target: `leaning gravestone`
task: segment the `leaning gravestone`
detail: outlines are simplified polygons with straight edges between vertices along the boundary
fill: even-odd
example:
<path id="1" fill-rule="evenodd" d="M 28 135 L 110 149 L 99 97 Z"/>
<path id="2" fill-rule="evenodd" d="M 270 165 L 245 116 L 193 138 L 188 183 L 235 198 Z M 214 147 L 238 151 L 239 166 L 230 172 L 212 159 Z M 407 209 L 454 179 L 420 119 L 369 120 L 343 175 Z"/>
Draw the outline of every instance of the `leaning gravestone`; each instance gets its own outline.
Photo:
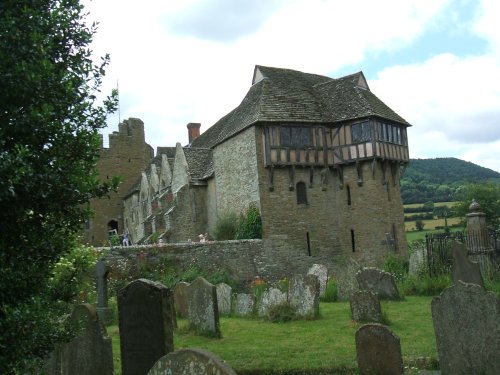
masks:
<path id="1" fill-rule="evenodd" d="M 291 307 L 295 309 L 297 316 L 301 317 L 314 318 L 319 317 L 319 281 L 317 276 L 313 274 L 309 274 L 305 276 L 301 275 L 296 275 L 289 280 L 289 288 L 288 299 Z"/>
<path id="2" fill-rule="evenodd" d="M 484 285 L 479 264 L 470 260 L 467 255 L 467 249 L 464 244 L 458 243 L 460 242 L 455 242 L 452 246 L 453 261 L 452 270 L 452 277 L 455 285 L 459 280 L 466 283 L 476 284 L 484 288 Z"/>
<path id="3" fill-rule="evenodd" d="M 341 270 L 337 276 L 338 300 L 345 301 L 349 300 L 351 294 L 360 289 L 359 288 L 358 283 L 355 276 L 358 271 L 361 270 L 361 266 L 353 259 L 349 258 L 346 265 Z"/>
<path id="4" fill-rule="evenodd" d="M 151 370 L 148 373 L 148 375 L 236 375 L 236 373 L 226 364 L 219 358 L 209 351 L 197 349 L 182 349 L 171 353 L 170 353 L 158 360 Z"/>
<path id="5" fill-rule="evenodd" d="M 358 282 L 360 289 L 373 292 L 381 299 L 399 299 L 400 297 L 394 278 L 390 273 L 374 268 L 370 267 L 368 268 L 364 268 L 356 273 L 356 279 Z"/>
<path id="6" fill-rule="evenodd" d="M 61 351 L 61 374 L 68 375 L 74 374 L 85 375 L 109 375 L 113 374 L 113 359 L 111 339 L 107 335 L 106 330 L 98 319 L 95 308 L 89 304 L 83 304 L 75 307 L 72 313 L 70 320 L 75 323 L 81 325 L 82 331 L 72 340 L 68 343 L 63 345 Z"/>
<path id="7" fill-rule="evenodd" d="M 163 285 L 146 279 L 139 279 L 129 283 L 126 287 L 119 291 L 118 298 L 120 340 L 122 368 L 122 375 L 145 375 L 157 360 L 173 350 L 173 331 L 172 322 L 171 291 Z"/>
<path id="8" fill-rule="evenodd" d="M 184 282 L 180 282 L 175 286 L 173 294 L 175 310 L 178 317 L 183 318 L 187 318 L 188 316 L 187 290 L 189 283 Z"/>
<path id="9" fill-rule="evenodd" d="M 240 316 L 249 316 L 253 315 L 254 310 L 256 301 L 255 302 L 255 297 L 253 294 L 237 293 L 236 298 L 235 315 Z"/>
<path id="10" fill-rule="evenodd" d="M 219 315 L 229 315 L 231 312 L 232 292 L 232 288 L 228 285 L 224 283 L 220 283 L 216 285 L 217 298 Z"/>
<path id="11" fill-rule="evenodd" d="M 427 251 L 425 247 L 421 248 L 419 248 L 412 252 L 409 257 L 409 272 L 408 270 L 409 275 L 417 275 L 421 274 L 424 269 L 425 269 L 427 260 Z"/>
<path id="12" fill-rule="evenodd" d="M 96 263 L 95 272 L 96 276 L 97 292 L 97 304 L 96 311 L 99 318 L 105 325 L 111 324 L 113 317 L 112 309 L 108 307 L 108 289 L 107 280 L 109 272 L 109 267 L 104 260 L 100 260 Z"/>
<path id="13" fill-rule="evenodd" d="M 403 374 L 403 366 L 401 352 L 400 339 L 387 326 L 376 323 L 373 323 L 364 325 L 358 329 L 355 335 L 358 370 L 361 375 L 399 375 Z"/>
<path id="14" fill-rule="evenodd" d="M 213 337 L 221 337 L 217 298 L 216 287 L 201 277 L 199 277 L 187 287 L 188 313 L 190 328 L 201 334 Z"/>
<path id="15" fill-rule="evenodd" d="M 378 298 L 374 293 L 367 291 L 357 291 L 351 295 L 350 302 L 351 316 L 353 320 L 360 322 L 381 322 L 381 307 L 380 302 Z"/>
<path id="16" fill-rule="evenodd" d="M 328 278 L 328 270 L 326 266 L 321 264 L 313 264 L 306 274 L 310 274 L 315 275 L 318 277 L 320 289 L 320 297 L 324 296 L 327 284 Z"/>
<path id="17" fill-rule="evenodd" d="M 261 299 L 259 305 L 258 311 L 258 315 L 262 317 L 267 316 L 270 310 L 275 306 L 283 304 L 287 302 L 287 294 L 280 291 L 279 289 L 271 287 L 270 289 L 264 291 Z"/>
<path id="18" fill-rule="evenodd" d="M 459 281 L 454 285 L 445 289 L 440 296 L 433 298 L 431 306 L 438 354 L 441 371 L 443 375 L 478 374 L 493 375 L 500 374 L 500 299 L 492 292 L 488 292 L 478 285 L 474 284 L 467 284 Z"/>

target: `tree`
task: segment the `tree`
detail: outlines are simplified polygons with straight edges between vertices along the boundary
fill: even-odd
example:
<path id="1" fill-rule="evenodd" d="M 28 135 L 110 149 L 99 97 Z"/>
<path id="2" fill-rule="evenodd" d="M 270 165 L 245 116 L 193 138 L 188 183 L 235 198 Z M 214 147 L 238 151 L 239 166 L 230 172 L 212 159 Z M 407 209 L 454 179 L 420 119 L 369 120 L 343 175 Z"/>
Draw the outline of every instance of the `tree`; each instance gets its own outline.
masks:
<path id="1" fill-rule="evenodd" d="M 474 199 L 480 206 L 480 211 L 486 214 L 486 221 L 488 225 L 496 228 L 500 228 L 500 184 L 496 183 L 483 183 L 481 184 L 468 184 L 459 189 L 457 193 L 457 198 L 460 202 L 454 206 L 454 210 L 459 217 L 465 218 L 465 215 L 469 213 L 469 207 Z"/>
<path id="2" fill-rule="evenodd" d="M 416 220 L 415 225 L 416 225 L 416 229 L 419 231 L 423 231 L 423 229 L 425 225 L 425 223 L 421 220 Z"/>
<path id="3" fill-rule="evenodd" d="M 95 166 L 100 145 L 98 130 L 105 126 L 106 115 L 116 107 L 116 92 L 99 106 L 97 96 L 109 57 L 103 57 L 97 65 L 93 63 L 91 51 L 89 47 L 96 29 L 86 24 L 82 5 L 76 0 L 1 0 L 0 5 L 0 170 L 0 222 L 2 233 L 0 237 L 0 363 L 0 374 L 22 373 L 32 359 L 44 356 L 58 340 L 67 337 L 67 331 L 58 323 L 59 315 L 48 295 L 48 282 L 55 263 L 74 246 L 75 236 L 88 214 L 87 204 L 90 198 L 106 194 L 111 186 L 98 184 Z"/>

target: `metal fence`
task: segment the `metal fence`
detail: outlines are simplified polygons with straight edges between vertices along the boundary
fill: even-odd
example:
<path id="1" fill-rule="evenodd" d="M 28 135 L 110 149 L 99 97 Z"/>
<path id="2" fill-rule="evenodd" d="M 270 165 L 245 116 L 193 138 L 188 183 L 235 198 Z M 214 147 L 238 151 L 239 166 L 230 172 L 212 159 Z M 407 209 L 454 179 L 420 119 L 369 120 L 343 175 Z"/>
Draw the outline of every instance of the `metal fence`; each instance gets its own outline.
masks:
<path id="1" fill-rule="evenodd" d="M 483 233 L 467 231 L 461 231 L 446 233 L 442 233 L 426 234 L 426 240 L 427 258 L 428 268 L 430 276 L 446 273 L 450 273 L 453 260 L 451 246 L 454 240 L 465 244 L 468 251 L 468 255 L 472 255 L 487 254 L 491 257 L 494 264 L 500 264 L 500 230 L 488 230 L 488 233 Z"/>

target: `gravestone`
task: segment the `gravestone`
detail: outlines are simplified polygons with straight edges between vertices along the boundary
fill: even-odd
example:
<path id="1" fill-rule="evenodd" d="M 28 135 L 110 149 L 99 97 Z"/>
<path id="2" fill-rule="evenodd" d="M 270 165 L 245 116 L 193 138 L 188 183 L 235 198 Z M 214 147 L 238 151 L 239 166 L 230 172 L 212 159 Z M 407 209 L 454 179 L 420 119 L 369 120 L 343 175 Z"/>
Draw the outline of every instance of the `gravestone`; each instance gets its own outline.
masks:
<path id="1" fill-rule="evenodd" d="M 357 361 L 358 365 L 358 370 L 361 375 L 399 375 L 403 374 L 403 365 L 401 352 L 400 339 L 387 326 L 377 323 L 365 324 L 357 330 L 355 336 Z"/>
<path id="2" fill-rule="evenodd" d="M 488 292 L 476 284 L 467 284 L 459 281 L 454 285 L 446 289 L 438 296 L 433 298 L 431 305 L 433 321 L 440 366 L 443 375 L 450 374 L 457 375 L 464 374 L 482 374 L 489 375 L 500 374 L 500 299 L 492 292 Z"/>
<path id="3" fill-rule="evenodd" d="M 455 284 L 460 280 L 465 283 L 476 284 L 484 288 L 484 285 L 479 264 L 470 260 L 467 255 L 467 249 L 464 244 L 458 242 L 454 242 L 452 246 L 453 261 L 452 270 L 452 277 Z"/>
<path id="4" fill-rule="evenodd" d="M 295 309 L 297 316 L 301 317 L 316 318 L 319 314 L 319 285 L 319 281 L 317 276 L 313 274 L 309 274 L 305 276 L 301 275 L 296 275 L 290 279 L 289 284 L 288 300 L 291 307 Z"/>
<path id="5" fill-rule="evenodd" d="M 238 293 L 236 297 L 235 315 L 240 316 L 249 316 L 253 315 L 254 310 L 256 301 L 255 300 L 255 296 L 252 294 Z"/>
<path id="6" fill-rule="evenodd" d="M 175 286 L 173 294 L 175 310 L 178 317 L 183 318 L 187 318 L 188 316 L 187 290 L 189 283 L 185 282 L 180 282 Z"/>
<path id="7" fill-rule="evenodd" d="M 188 316 L 190 328 L 199 333 L 213 337 L 221 337 L 217 298 L 216 287 L 201 277 L 199 277 L 187 287 Z"/>
<path id="8" fill-rule="evenodd" d="M 163 285 L 146 279 L 139 279 L 130 283 L 118 293 L 119 324 L 122 370 L 122 375 L 145 375 L 157 360 L 173 350 L 173 337 L 171 297 L 171 291 Z"/>
<path id="9" fill-rule="evenodd" d="M 89 304 L 83 304 L 75 307 L 72 313 L 70 320 L 78 325 L 82 329 L 75 338 L 62 346 L 61 353 L 61 374 L 68 375 L 74 374 L 85 375 L 109 375 L 113 374 L 113 359 L 111 339 L 107 336 L 106 329 L 98 319 L 95 308 Z"/>
<path id="10" fill-rule="evenodd" d="M 350 302 L 351 315 L 352 319 L 358 322 L 381 322 L 382 315 L 381 314 L 381 307 L 380 302 L 378 298 L 374 293 L 367 291 L 357 291 L 351 295 Z"/>
<path id="11" fill-rule="evenodd" d="M 198 349 L 182 349 L 171 353 L 170 353 L 158 360 L 151 370 L 148 373 L 148 375 L 237 375 L 234 371 L 218 357 L 209 351 Z"/>
<path id="12" fill-rule="evenodd" d="M 373 292 L 381 299 L 399 299 L 400 297 L 394 278 L 390 273 L 376 269 L 378 268 L 366 267 L 356 273 L 356 279 L 359 285 L 360 289 Z"/>
<path id="13" fill-rule="evenodd" d="M 328 280 L 328 270 L 326 266 L 321 264 L 313 264 L 306 274 L 310 274 L 315 275 L 318 277 L 320 289 L 320 297 L 323 297 L 325 293 Z"/>
<path id="14" fill-rule="evenodd" d="M 359 289 L 358 283 L 355 276 L 358 271 L 361 270 L 361 266 L 353 259 L 349 258 L 346 265 L 342 267 L 337 277 L 338 299 L 342 301 L 349 301 L 350 295 Z"/>
<path id="15" fill-rule="evenodd" d="M 232 292 L 232 288 L 228 285 L 224 283 L 220 283 L 216 285 L 217 299 L 219 315 L 229 315 L 231 312 Z"/>
<path id="16" fill-rule="evenodd" d="M 409 275 L 418 275 L 424 270 L 427 265 L 427 251 L 425 247 L 421 248 L 419 248 L 412 252 L 409 257 L 409 272 L 408 270 Z"/>
<path id="17" fill-rule="evenodd" d="M 287 294 L 282 292 L 276 288 L 272 287 L 269 289 L 264 291 L 261 299 L 259 305 L 258 311 L 258 315 L 262 317 L 268 315 L 270 309 L 278 305 L 283 304 L 287 302 Z"/>
<path id="18" fill-rule="evenodd" d="M 108 305 L 108 289 L 107 280 L 109 272 L 109 267 L 105 261 L 100 260 L 96 263 L 95 272 L 96 276 L 97 292 L 97 304 L 96 311 L 99 318 L 103 324 L 108 325 L 112 323 L 113 318 L 113 314 L 112 310 Z"/>

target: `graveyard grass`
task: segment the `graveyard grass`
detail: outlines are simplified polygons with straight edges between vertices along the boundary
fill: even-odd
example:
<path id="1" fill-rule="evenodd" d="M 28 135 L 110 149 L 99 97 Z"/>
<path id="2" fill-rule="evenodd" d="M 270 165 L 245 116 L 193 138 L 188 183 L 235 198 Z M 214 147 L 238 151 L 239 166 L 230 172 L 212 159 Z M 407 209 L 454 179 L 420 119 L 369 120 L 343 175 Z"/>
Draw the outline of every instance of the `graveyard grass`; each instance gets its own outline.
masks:
<path id="1" fill-rule="evenodd" d="M 309 321 L 294 321 L 286 323 L 273 323 L 257 318 L 221 317 L 220 322 L 223 339 L 213 339 L 194 335 L 187 330 L 188 321 L 183 319 L 178 320 L 179 327 L 174 336 L 175 350 L 188 347 L 205 349 L 214 353 L 229 364 L 239 375 L 310 374 L 355 374 L 357 366 L 354 336 L 356 331 L 362 325 L 351 320 L 349 302 L 321 302 L 320 307 L 320 319 Z M 412 373 L 410 369 L 414 367 L 432 369 L 437 368 L 437 354 L 430 308 L 432 297 L 410 296 L 401 301 L 382 301 L 382 310 L 389 321 L 389 327 L 400 337 L 404 364 L 408 373 Z M 107 331 L 113 340 L 113 351 L 115 359 L 115 374 L 121 375 L 118 326 L 110 326 Z"/>

